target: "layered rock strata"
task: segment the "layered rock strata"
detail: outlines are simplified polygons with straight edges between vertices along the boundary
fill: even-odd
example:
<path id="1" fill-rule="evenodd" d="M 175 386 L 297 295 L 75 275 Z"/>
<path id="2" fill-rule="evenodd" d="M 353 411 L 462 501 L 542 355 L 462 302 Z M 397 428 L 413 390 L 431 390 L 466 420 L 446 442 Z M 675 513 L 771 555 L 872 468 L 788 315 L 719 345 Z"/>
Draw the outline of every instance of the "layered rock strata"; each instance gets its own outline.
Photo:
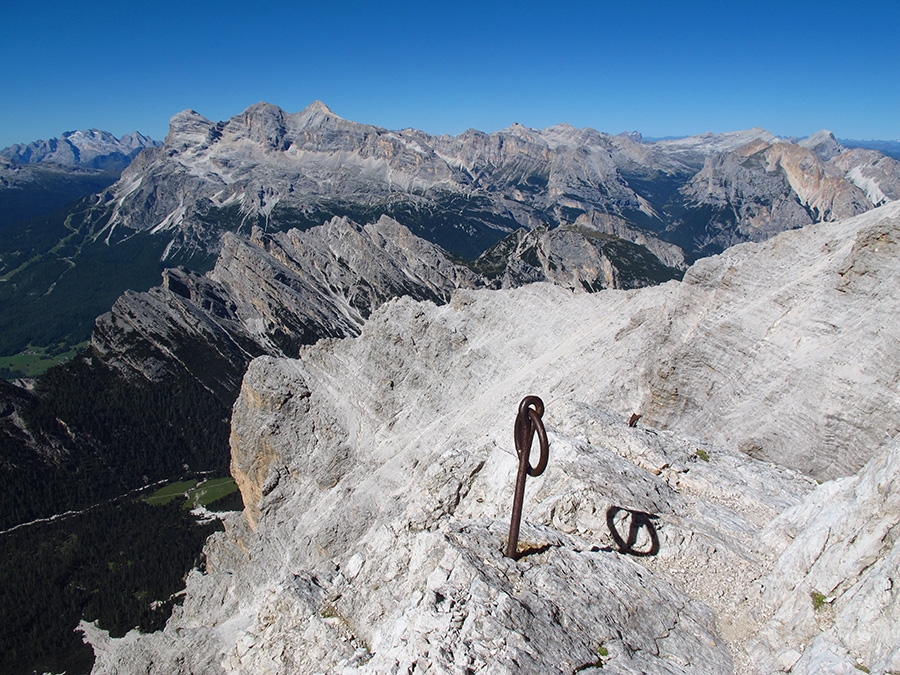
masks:
<path id="1" fill-rule="evenodd" d="M 103 209 L 110 208 L 107 239 L 117 230 L 149 230 L 172 239 L 166 257 L 217 248 L 218 242 L 207 230 L 241 228 L 263 223 L 278 229 L 323 221 L 327 215 L 348 215 L 363 221 L 389 214 L 421 236 L 469 260 L 515 229 L 570 225 L 580 218 L 619 221 L 617 235 L 655 250 L 677 244 L 693 259 L 739 242 L 762 239 L 783 230 L 860 213 L 895 197 L 900 189 L 900 163 L 871 151 L 845 151 L 829 132 L 820 132 L 804 145 L 780 139 L 761 129 L 646 143 L 637 135 L 612 135 L 562 124 L 538 131 L 518 124 L 491 134 L 470 130 L 456 137 L 430 135 L 414 129 L 394 131 L 342 119 L 319 101 L 292 114 L 261 102 L 226 121 L 214 122 L 189 109 L 173 116 L 164 147 L 143 153 L 102 200 Z"/>
<path id="2" fill-rule="evenodd" d="M 323 338 L 357 334 L 366 317 L 381 304 L 400 295 L 445 302 L 455 288 L 476 286 L 480 279 L 467 268 L 452 263 L 439 248 L 415 236 L 393 220 L 385 217 L 364 227 L 340 217 L 314 229 L 266 234 L 257 230 L 248 238 L 227 234 L 214 270 L 203 276 L 182 268 L 164 271 L 163 285 L 145 293 L 126 292 L 96 323 L 91 344 L 104 361 L 125 372 L 156 380 L 184 370 L 200 380 L 208 389 L 228 399 L 234 395 L 249 359 L 262 354 L 294 355 L 301 346 Z"/>

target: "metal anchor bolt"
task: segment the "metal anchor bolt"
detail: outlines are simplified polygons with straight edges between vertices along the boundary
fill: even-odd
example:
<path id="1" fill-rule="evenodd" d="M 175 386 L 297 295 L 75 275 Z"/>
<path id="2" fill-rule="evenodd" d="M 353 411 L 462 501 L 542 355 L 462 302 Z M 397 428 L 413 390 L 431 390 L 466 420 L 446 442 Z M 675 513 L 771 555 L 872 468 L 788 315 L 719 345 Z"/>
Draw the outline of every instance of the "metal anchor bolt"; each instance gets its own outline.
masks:
<path id="1" fill-rule="evenodd" d="M 544 426 L 541 419 L 544 411 L 543 401 L 538 396 L 527 396 L 520 402 L 514 428 L 515 443 L 519 461 L 508 541 L 505 556 L 514 559 L 518 558 L 517 550 L 525 487 L 526 475 L 535 477 L 544 473 L 548 460 L 548 442 Z M 538 436 L 540 448 L 540 456 L 537 466 L 533 467 L 529 463 L 531 448 L 535 432 Z"/>

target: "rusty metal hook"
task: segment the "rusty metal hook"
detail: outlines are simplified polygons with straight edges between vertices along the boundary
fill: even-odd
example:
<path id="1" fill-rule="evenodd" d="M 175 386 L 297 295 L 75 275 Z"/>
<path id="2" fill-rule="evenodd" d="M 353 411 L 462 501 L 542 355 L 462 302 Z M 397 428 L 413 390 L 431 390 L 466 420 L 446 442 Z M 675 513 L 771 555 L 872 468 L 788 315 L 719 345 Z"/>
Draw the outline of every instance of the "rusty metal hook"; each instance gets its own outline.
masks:
<path id="1" fill-rule="evenodd" d="M 541 419 L 544 411 L 543 401 L 539 397 L 531 395 L 524 398 L 520 402 L 514 428 L 514 436 L 519 463 L 515 487 L 513 507 L 506 553 L 506 557 L 517 559 L 518 537 L 523 505 L 526 475 L 535 477 L 541 475 L 546 468 L 549 456 L 549 447 L 545 429 Z M 535 432 L 539 436 L 540 456 L 537 466 L 530 466 L 530 454 Z"/>

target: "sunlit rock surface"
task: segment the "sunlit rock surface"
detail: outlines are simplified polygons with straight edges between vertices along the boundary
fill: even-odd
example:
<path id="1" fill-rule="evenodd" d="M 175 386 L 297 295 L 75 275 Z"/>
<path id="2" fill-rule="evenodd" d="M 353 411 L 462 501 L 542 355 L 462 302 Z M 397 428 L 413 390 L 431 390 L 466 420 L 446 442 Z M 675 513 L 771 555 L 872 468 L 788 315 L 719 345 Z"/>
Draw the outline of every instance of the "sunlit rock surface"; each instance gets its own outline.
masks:
<path id="1" fill-rule="evenodd" d="M 845 150 L 829 132 L 820 132 L 799 145 L 760 129 L 651 142 L 635 134 L 613 135 L 563 124 L 536 130 L 517 124 L 490 134 L 471 129 L 455 137 L 431 135 L 416 129 L 391 130 L 343 119 L 318 100 L 294 114 L 268 103 L 258 103 L 225 121 L 214 122 L 189 109 L 173 116 L 164 146 L 141 154 L 98 204 L 111 209 L 107 230 L 149 230 L 172 239 L 164 257 L 169 260 L 219 249 L 219 231 L 263 226 L 277 229 L 321 223 L 331 215 L 348 215 L 362 221 L 389 214 L 417 234 L 469 260 L 517 228 L 571 225 L 581 218 L 603 223 L 607 232 L 648 248 L 669 266 L 684 253 L 668 253 L 672 246 L 685 250 L 691 260 L 743 241 L 758 241 L 784 230 L 855 215 L 896 198 L 900 190 L 900 162 L 874 151 Z"/>
<path id="2" fill-rule="evenodd" d="M 457 291 L 445 306 L 401 298 L 377 310 L 354 339 L 320 341 L 293 360 L 263 357 L 250 364 L 232 421 L 232 468 L 248 507 L 208 542 L 206 571 L 190 574 L 185 601 L 161 633 L 111 640 L 90 625 L 84 628 L 97 653 L 96 673 L 299 673 L 530 672 L 696 673 L 849 672 L 859 666 L 881 674 L 900 669 L 897 649 L 898 405 L 897 248 L 900 208 L 892 204 L 851 219 L 782 234 L 762 245 L 747 244 L 693 266 L 684 280 L 646 289 L 587 294 L 541 283 L 506 291 Z M 526 393 L 542 396 L 551 457 L 546 473 L 527 482 L 519 561 L 503 558 L 516 463 L 511 430 L 518 402 Z M 627 538 L 631 522 L 639 525 L 631 551 L 622 551 L 613 534 Z"/>

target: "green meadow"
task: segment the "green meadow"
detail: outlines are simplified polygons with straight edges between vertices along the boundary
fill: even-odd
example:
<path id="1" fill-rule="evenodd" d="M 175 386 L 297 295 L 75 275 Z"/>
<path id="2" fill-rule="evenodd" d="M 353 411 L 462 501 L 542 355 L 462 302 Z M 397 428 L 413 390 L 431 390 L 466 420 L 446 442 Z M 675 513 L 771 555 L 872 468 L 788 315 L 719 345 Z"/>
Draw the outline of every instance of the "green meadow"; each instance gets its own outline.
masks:
<path id="1" fill-rule="evenodd" d="M 208 506 L 236 492 L 238 488 L 231 477 L 221 477 L 199 481 L 194 479 L 169 483 L 143 499 L 147 504 L 156 505 L 168 504 L 176 499 L 184 499 L 184 508 L 190 509 L 199 506 Z"/>

